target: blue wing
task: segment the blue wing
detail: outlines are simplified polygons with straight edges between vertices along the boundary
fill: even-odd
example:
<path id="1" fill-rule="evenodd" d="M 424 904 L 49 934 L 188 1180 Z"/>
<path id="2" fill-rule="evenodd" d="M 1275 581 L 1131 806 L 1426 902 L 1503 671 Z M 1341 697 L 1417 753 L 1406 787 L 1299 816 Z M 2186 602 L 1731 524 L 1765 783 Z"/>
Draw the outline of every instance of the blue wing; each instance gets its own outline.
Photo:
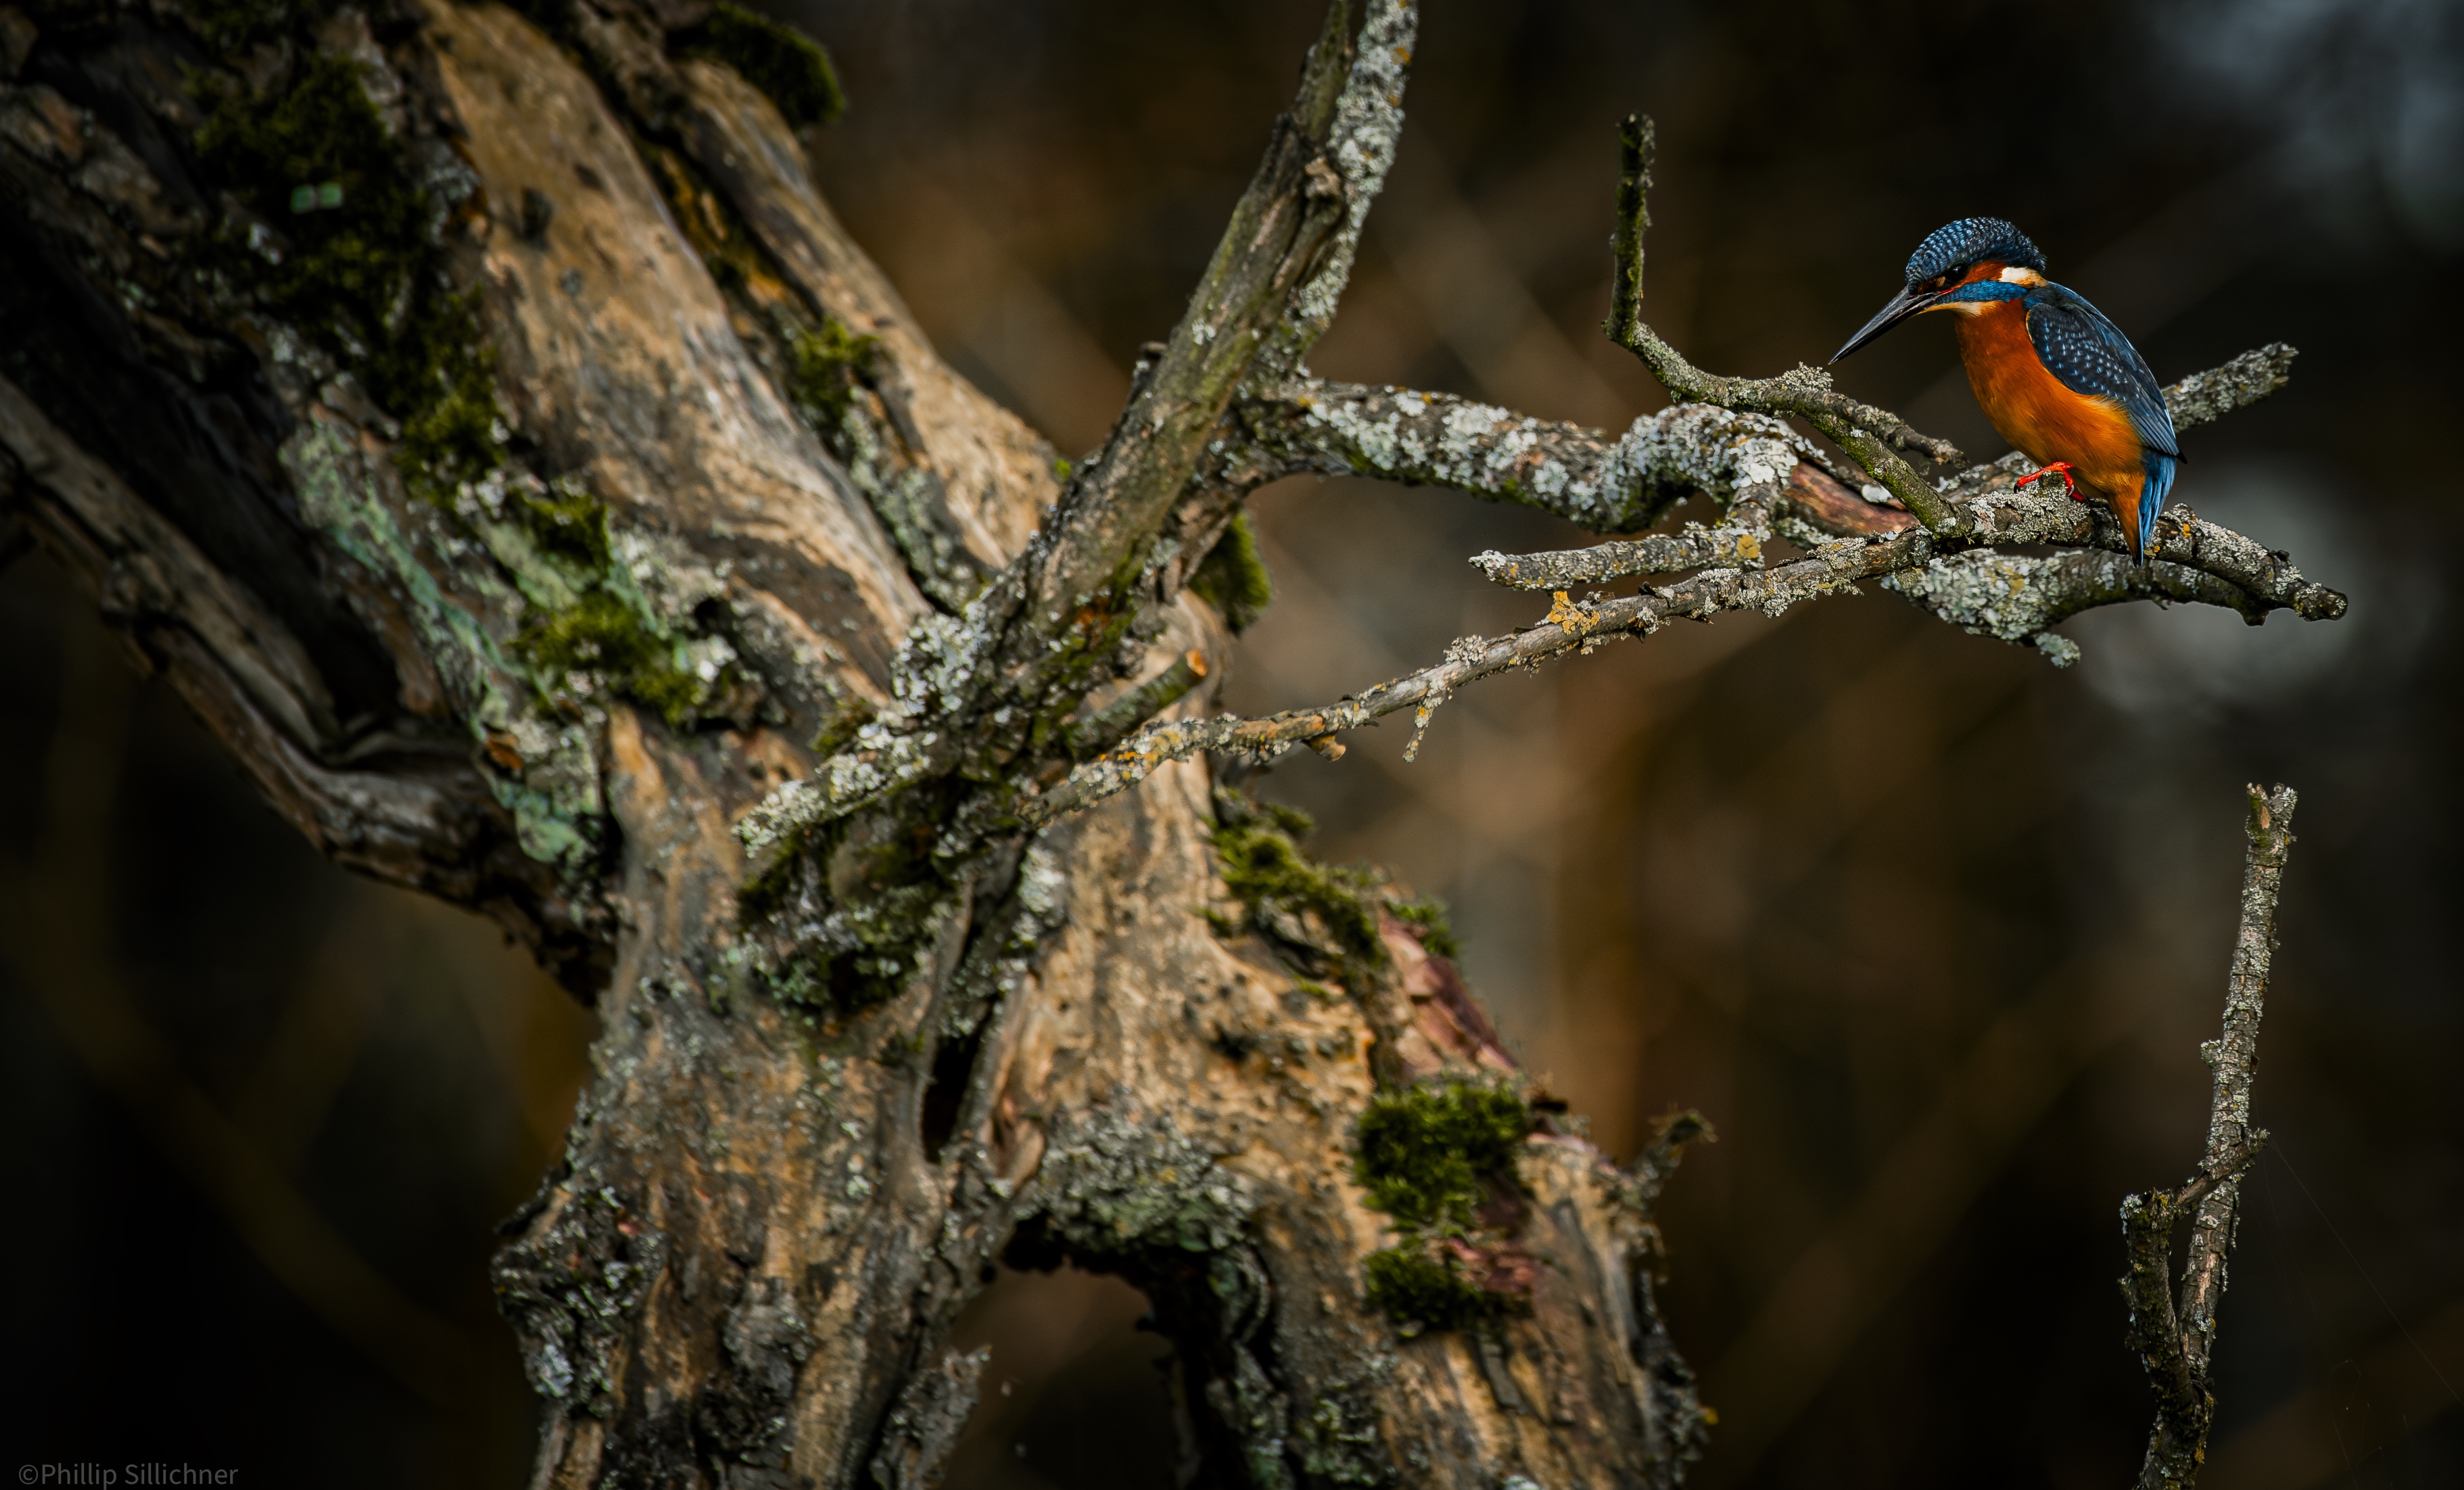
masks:
<path id="1" fill-rule="evenodd" d="M 2065 387 L 2084 395 L 2110 398 L 2127 413 L 2144 446 L 2151 453 L 2180 459 L 2176 434 L 2156 377 L 2126 337 L 2089 301 L 2062 286 L 2048 283 L 2026 296 L 2029 332 L 2039 360 Z"/>

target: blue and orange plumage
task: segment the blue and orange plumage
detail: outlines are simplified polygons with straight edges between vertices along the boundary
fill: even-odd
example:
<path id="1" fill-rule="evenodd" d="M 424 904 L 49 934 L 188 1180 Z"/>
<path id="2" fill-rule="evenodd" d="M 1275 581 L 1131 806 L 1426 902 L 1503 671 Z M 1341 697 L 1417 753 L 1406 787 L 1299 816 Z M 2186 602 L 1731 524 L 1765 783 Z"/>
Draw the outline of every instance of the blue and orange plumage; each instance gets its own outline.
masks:
<path id="1" fill-rule="evenodd" d="M 2128 339 L 2083 297 L 2045 278 L 2046 260 L 2034 244 L 2007 221 L 1969 217 L 1946 226 L 1925 238 L 1906 265 L 1904 288 L 1832 358 L 1836 363 L 1910 316 L 1942 309 L 1958 314 L 1958 343 L 1972 390 L 1996 431 L 2043 469 L 2025 479 L 2055 472 L 2110 503 L 2136 558 L 2143 560 L 2153 541 L 2155 523 L 2183 458 L 2159 383 Z"/>

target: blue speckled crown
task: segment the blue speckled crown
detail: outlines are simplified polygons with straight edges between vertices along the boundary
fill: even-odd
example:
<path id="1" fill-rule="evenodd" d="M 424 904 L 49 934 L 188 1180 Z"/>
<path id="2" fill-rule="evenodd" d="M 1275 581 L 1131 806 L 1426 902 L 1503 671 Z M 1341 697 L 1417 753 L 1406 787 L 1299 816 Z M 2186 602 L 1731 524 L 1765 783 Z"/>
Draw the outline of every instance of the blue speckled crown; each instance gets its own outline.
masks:
<path id="1" fill-rule="evenodd" d="M 2011 223 L 1997 218 L 1974 217 L 1957 220 L 1933 232 L 1919 246 L 1906 265 L 1906 282 L 1912 286 L 1948 271 L 1953 266 L 1991 259 L 2045 273 L 2048 264 L 2038 248 Z"/>

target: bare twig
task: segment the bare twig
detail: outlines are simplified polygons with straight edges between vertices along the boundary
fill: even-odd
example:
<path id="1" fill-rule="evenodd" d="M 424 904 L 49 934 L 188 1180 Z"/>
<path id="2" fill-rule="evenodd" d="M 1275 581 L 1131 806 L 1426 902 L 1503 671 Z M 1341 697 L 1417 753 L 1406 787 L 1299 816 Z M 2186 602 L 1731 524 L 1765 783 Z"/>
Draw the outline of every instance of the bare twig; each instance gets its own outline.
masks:
<path id="1" fill-rule="evenodd" d="M 2248 847 L 2241 904 L 2221 1035 L 2200 1049 L 2215 1074 L 2210 1128 L 2204 1160 L 2184 1186 L 2127 1197 L 2123 1212 L 2130 1272 L 2121 1282 L 2131 1315 L 2127 1343 L 2140 1354 L 2158 1400 L 2158 1413 L 2138 1482 L 2140 1490 L 2188 1490 L 2195 1481 L 2214 1411 L 2209 1368 L 2233 1237 L 2240 1176 L 2268 1141 L 2250 1122 L 2257 1040 L 2274 942 L 2274 918 L 2291 843 L 2290 821 L 2299 797 L 2280 784 L 2269 791 L 2249 787 Z M 2168 1279 L 2173 1223 L 2188 1212 L 2196 1216 L 2177 1303 Z"/>
<path id="2" fill-rule="evenodd" d="M 1771 379 L 1742 379 L 1707 373 L 1690 364 L 1640 319 L 1640 306 L 1653 127 L 1645 116 L 1630 115 L 1621 124 L 1617 227 L 1613 243 L 1612 312 L 1604 328 L 1611 339 L 1636 354 L 1675 400 L 1716 404 L 1735 411 L 1803 416 L 1837 444 L 1932 529 L 1954 531 L 1958 517 L 1896 452 L 1920 452 L 1938 464 L 1965 465 L 1966 458 L 1952 443 L 1918 432 L 1895 414 L 1834 391 L 1828 374 L 1806 365 Z"/>
<path id="3" fill-rule="evenodd" d="M 1603 328 L 1610 339 L 1623 345 L 1641 327 L 1640 305 L 1643 299 L 1646 256 L 1645 241 L 1649 225 L 1648 196 L 1652 184 L 1650 170 L 1656 152 L 1656 126 L 1648 115 L 1629 114 L 1620 123 L 1620 165 L 1616 202 L 1616 226 L 1612 240 L 1612 308 Z"/>

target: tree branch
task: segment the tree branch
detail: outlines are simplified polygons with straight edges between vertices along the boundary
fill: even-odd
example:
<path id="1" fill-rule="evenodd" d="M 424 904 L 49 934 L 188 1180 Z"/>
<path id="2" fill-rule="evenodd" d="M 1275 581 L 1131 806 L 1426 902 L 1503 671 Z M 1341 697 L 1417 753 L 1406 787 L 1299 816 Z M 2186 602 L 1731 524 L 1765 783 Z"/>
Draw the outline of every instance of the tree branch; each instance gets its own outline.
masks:
<path id="1" fill-rule="evenodd" d="M 1013 593 L 1000 661 L 1046 685 L 1059 679 L 1063 657 L 1111 649 L 1136 609 L 1131 593 L 1163 558 L 1155 545 L 1239 387 L 1255 376 L 1286 374 L 1331 320 L 1369 204 L 1382 185 L 1400 125 L 1399 104 L 1416 11 L 1401 0 L 1376 0 L 1355 46 L 1349 0 L 1331 0 L 1290 111 L 1281 118 L 1259 171 L 1229 217 L 1213 260 L 1156 361 L 1140 381 L 1104 447 L 1075 474 L 1050 521 L 997 589 Z M 1067 692 L 1059 705 L 1073 706 L 1084 687 Z"/>
<path id="2" fill-rule="evenodd" d="M 1691 367 L 1639 319 L 1652 127 L 1633 115 L 1624 121 L 1609 334 L 1643 359 L 1679 403 L 1637 421 L 1613 448 L 1595 433 L 1438 394 L 1301 380 L 1249 394 L 1237 410 L 1246 440 L 1219 454 L 1214 483 L 1238 492 L 1293 471 L 1349 472 L 1453 487 L 1544 508 L 1594 527 L 1647 525 L 1688 491 L 1702 490 L 1730 513 L 1721 525 L 1560 553 L 1478 556 L 1472 561 L 1501 584 L 1558 591 L 1548 620 L 1506 639 L 1462 638 L 1440 664 L 1329 705 L 1254 720 L 1216 719 L 1154 724 L 1021 808 L 1021 819 L 1037 826 L 1139 782 L 1159 765 L 1209 749 L 1268 755 L 1415 706 L 1414 757 L 1430 714 L 1464 682 L 1626 634 L 1647 634 L 1669 619 L 1750 608 L 1771 613 L 1873 576 L 1950 624 L 2006 640 L 2033 642 L 2059 666 L 2077 659 L 2077 646 L 2048 628 L 2086 609 L 2138 599 L 2191 600 L 2232 609 L 2255 624 L 2280 607 L 2313 619 L 2342 616 L 2345 597 L 2306 580 L 2286 557 L 2178 506 L 2162 519 L 2148 564 L 2115 563 L 2128 539 L 2099 505 L 2020 494 L 2011 457 L 1970 469 L 1938 486 L 1923 482 L 1889 447 L 1920 450 L 1941 462 L 1965 458 L 1889 413 L 1832 392 L 1826 376 L 1806 367 L 1769 381 L 1714 377 Z M 2277 343 L 2167 390 L 2189 426 L 2266 396 L 2284 384 L 2293 349 Z M 1773 415 L 1806 416 L 1883 483 L 1853 494 L 1827 473 L 1816 450 Z M 1680 585 L 1622 600 L 1570 602 L 1571 586 L 1721 564 Z M 1763 574 L 1762 545 L 1774 525 L 1816 553 Z M 2108 551 L 2037 558 L 1998 555 L 1987 544 L 2046 545 Z M 1914 542 L 1907 512 L 1928 532 Z"/>
<path id="3" fill-rule="evenodd" d="M 1751 464 L 1733 445 L 1739 439 L 1783 441 L 1796 453 L 1797 519 L 1831 536 L 1872 536 L 1903 530 L 1913 521 L 1882 487 L 1855 490 L 1839 481 L 1827 456 L 1778 418 L 1705 404 L 1681 404 L 1637 419 L 1617 440 L 1574 424 L 1534 419 L 1452 394 L 1307 379 L 1243 394 L 1233 409 L 1239 437 L 1219 456 L 1216 478 L 1244 491 L 1292 474 L 1359 475 L 1414 485 L 1440 486 L 1551 513 L 1597 533 L 1632 532 L 1653 525 L 1677 502 L 1700 490 L 1721 503 Z M 2295 348 L 2277 342 L 2180 381 L 2165 391 L 2178 430 L 2194 428 L 2270 396 L 2287 384 Z M 2031 465 L 2016 452 L 1946 478 L 1937 489 L 1953 499 L 2012 488 Z"/>
<path id="4" fill-rule="evenodd" d="M 1611 315 L 1604 327 L 1611 339 L 1636 354 L 1675 400 L 1715 403 L 1737 411 L 1803 416 L 1838 445 L 1932 529 L 1956 523 L 1956 516 L 1895 452 L 1921 452 L 1938 464 L 1964 464 L 1967 460 L 1951 443 L 1919 433 L 1893 413 L 1836 393 L 1826 372 L 1805 366 L 1771 379 L 1743 379 L 1709 374 L 1692 366 L 1640 319 L 1650 158 L 1654 142 L 1653 125 L 1645 116 L 1630 115 L 1620 125 L 1620 166 Z"/>
<path id="5" fill-rule="evenodd" d="M 1859 580 L 1878 579 L 1948 623 L 1981 634 L 2035 645 L 2060 666 L 2077 658 L 2076 645 L 2045 629 L 2089 608 L 2158 597 L 2224 606 L 2255 622 L 2281 608 L 2312 620 L 2343 616 L 2346 597 L 2306 579 L 2287 558 L 2178 507 L 2159 523 L 2159 542 L 2144 566 L 2118 560 L 2125 541 L 2101 508 L 2065 499 L 2000 490 L 1952 502 L 1964 537 L 1947 537 L 1907 524 L 1894 534 L 1824 543 L 1805 558 L 1763 568 L 1759 547 L 1770 527 L 1824 508 L 1802 501 L 1795 482 L 1749 488 L 1721 527 L 1609 547 L 1612 554 L 1736 553 L 1739 567 L 1707 568 L 1680 583 L 1624 598 L 1573 600 L 1560 588 L 1547 618 L 1506 638 L 1459 638 L 1437 664 L 1322 707 L 1288 711 L 1259 719 L 1221 718 L 1152 724 L 1023 808 L 1023 821 L 1040 825 L 1135 784 L 1163 764 L 1205 751 L 1235 751 L 1265 758 L 1409 707 L 1418 710 L 1411 759 L 1431 714 L 1465 683 L 1628 636 L 1646 637 L 1670 621 L 1750 610 L 1775 616 L 1798 602 L 1855 590 Z M 1539 579 L 1580 570 L 1590 550 L 1525 556 L 1483 554 L 1472 560 L 1496 578 L 1521 571 Z M 2004 555 L 1986 545 L 2044 544 L 2105 549 L 2035 557 Z"/>
<path id="6" fill-rule="evenodd" d="M 1441 486 L 1553 513 L 1595 532 L 1628 532 L 1651 526 L 1677 502 L 1699 491 L 1722 501 L 1739 485 L 1777 480 L 1801 462 L 1819 472 L 1825 458 L 1811 442 L 1777 419 L 1707 406 L 1677 406 L 1638 420 L 1614 443 L 1593 429 L 1532 418 L 1454 395 L 1310 379 L 1246 395 L 1236 411 L 1243 441 L 1224 456 L 1224 479 L 1243 490 L 1294 474 L 1360 475 L 1414 485 Z"/>
<path id="7" fill-rule="evenodd" d="M 2280 784 L 2269 791 L 2249 787 L 2248 845 L 2241 905 L 2221 1035 L 2200 1049 L 2215 1075 L 2206 1155 L 2190 1178 L 2179 1188 L 2129 1196 L 2122 1207 L 2130 1271 L 2121 1283 L 2131 1314 L 2127 1342 L 2140 1355 L 2158 1400 L 2158 1413 L 2138 1482 L 2140 1490 L 2188 1490 L 2195 1481 L 2214 1411 L 2210 1369 L 2217 1310 L 2226 1283 L 2240 1176 L 2266 1145 L 2267 1135 L 2250 1123 L 2258 1034 L 2274 943 L 2275 913 L 2293 836 L 2288 829 L 2299 796 Z M 2188 1212 L 2196 1216 L 2177 1305 L 2168 1278 L 2173 1223 Z"/>
<path id="8" fill-rule="evenodd" d="M 910 635 L 893 667 L 892 701 L 847 751 L 772 795 L 739 828 L 746 844 L 762 853 L 917 783 L 953 774 L 987 781 L 1068 750 L 1069 716 L 1092 690 L 1136 665 L 1157 623 L 1144 602 L 1177 594 L 1237 502 L 1233 496 L 1216 512 L 1176 516 L 1239 388 L 1255 379 L 1287 377 L 1332 316 L 1365 213 L 1392 160 L 1417 11 L 1407 0 L 1373 0 L 1355 45 L 1349 0 L 1332 0 L 1295 95 L 1179 323 L 1134 381 L 1131 397 L 1102 449 L 1077 467 L 1053 510 L 1015 561 L 955 624 L 929 620 Z M 1202 529 L 1207 543 L 1183 541 Z"/>

